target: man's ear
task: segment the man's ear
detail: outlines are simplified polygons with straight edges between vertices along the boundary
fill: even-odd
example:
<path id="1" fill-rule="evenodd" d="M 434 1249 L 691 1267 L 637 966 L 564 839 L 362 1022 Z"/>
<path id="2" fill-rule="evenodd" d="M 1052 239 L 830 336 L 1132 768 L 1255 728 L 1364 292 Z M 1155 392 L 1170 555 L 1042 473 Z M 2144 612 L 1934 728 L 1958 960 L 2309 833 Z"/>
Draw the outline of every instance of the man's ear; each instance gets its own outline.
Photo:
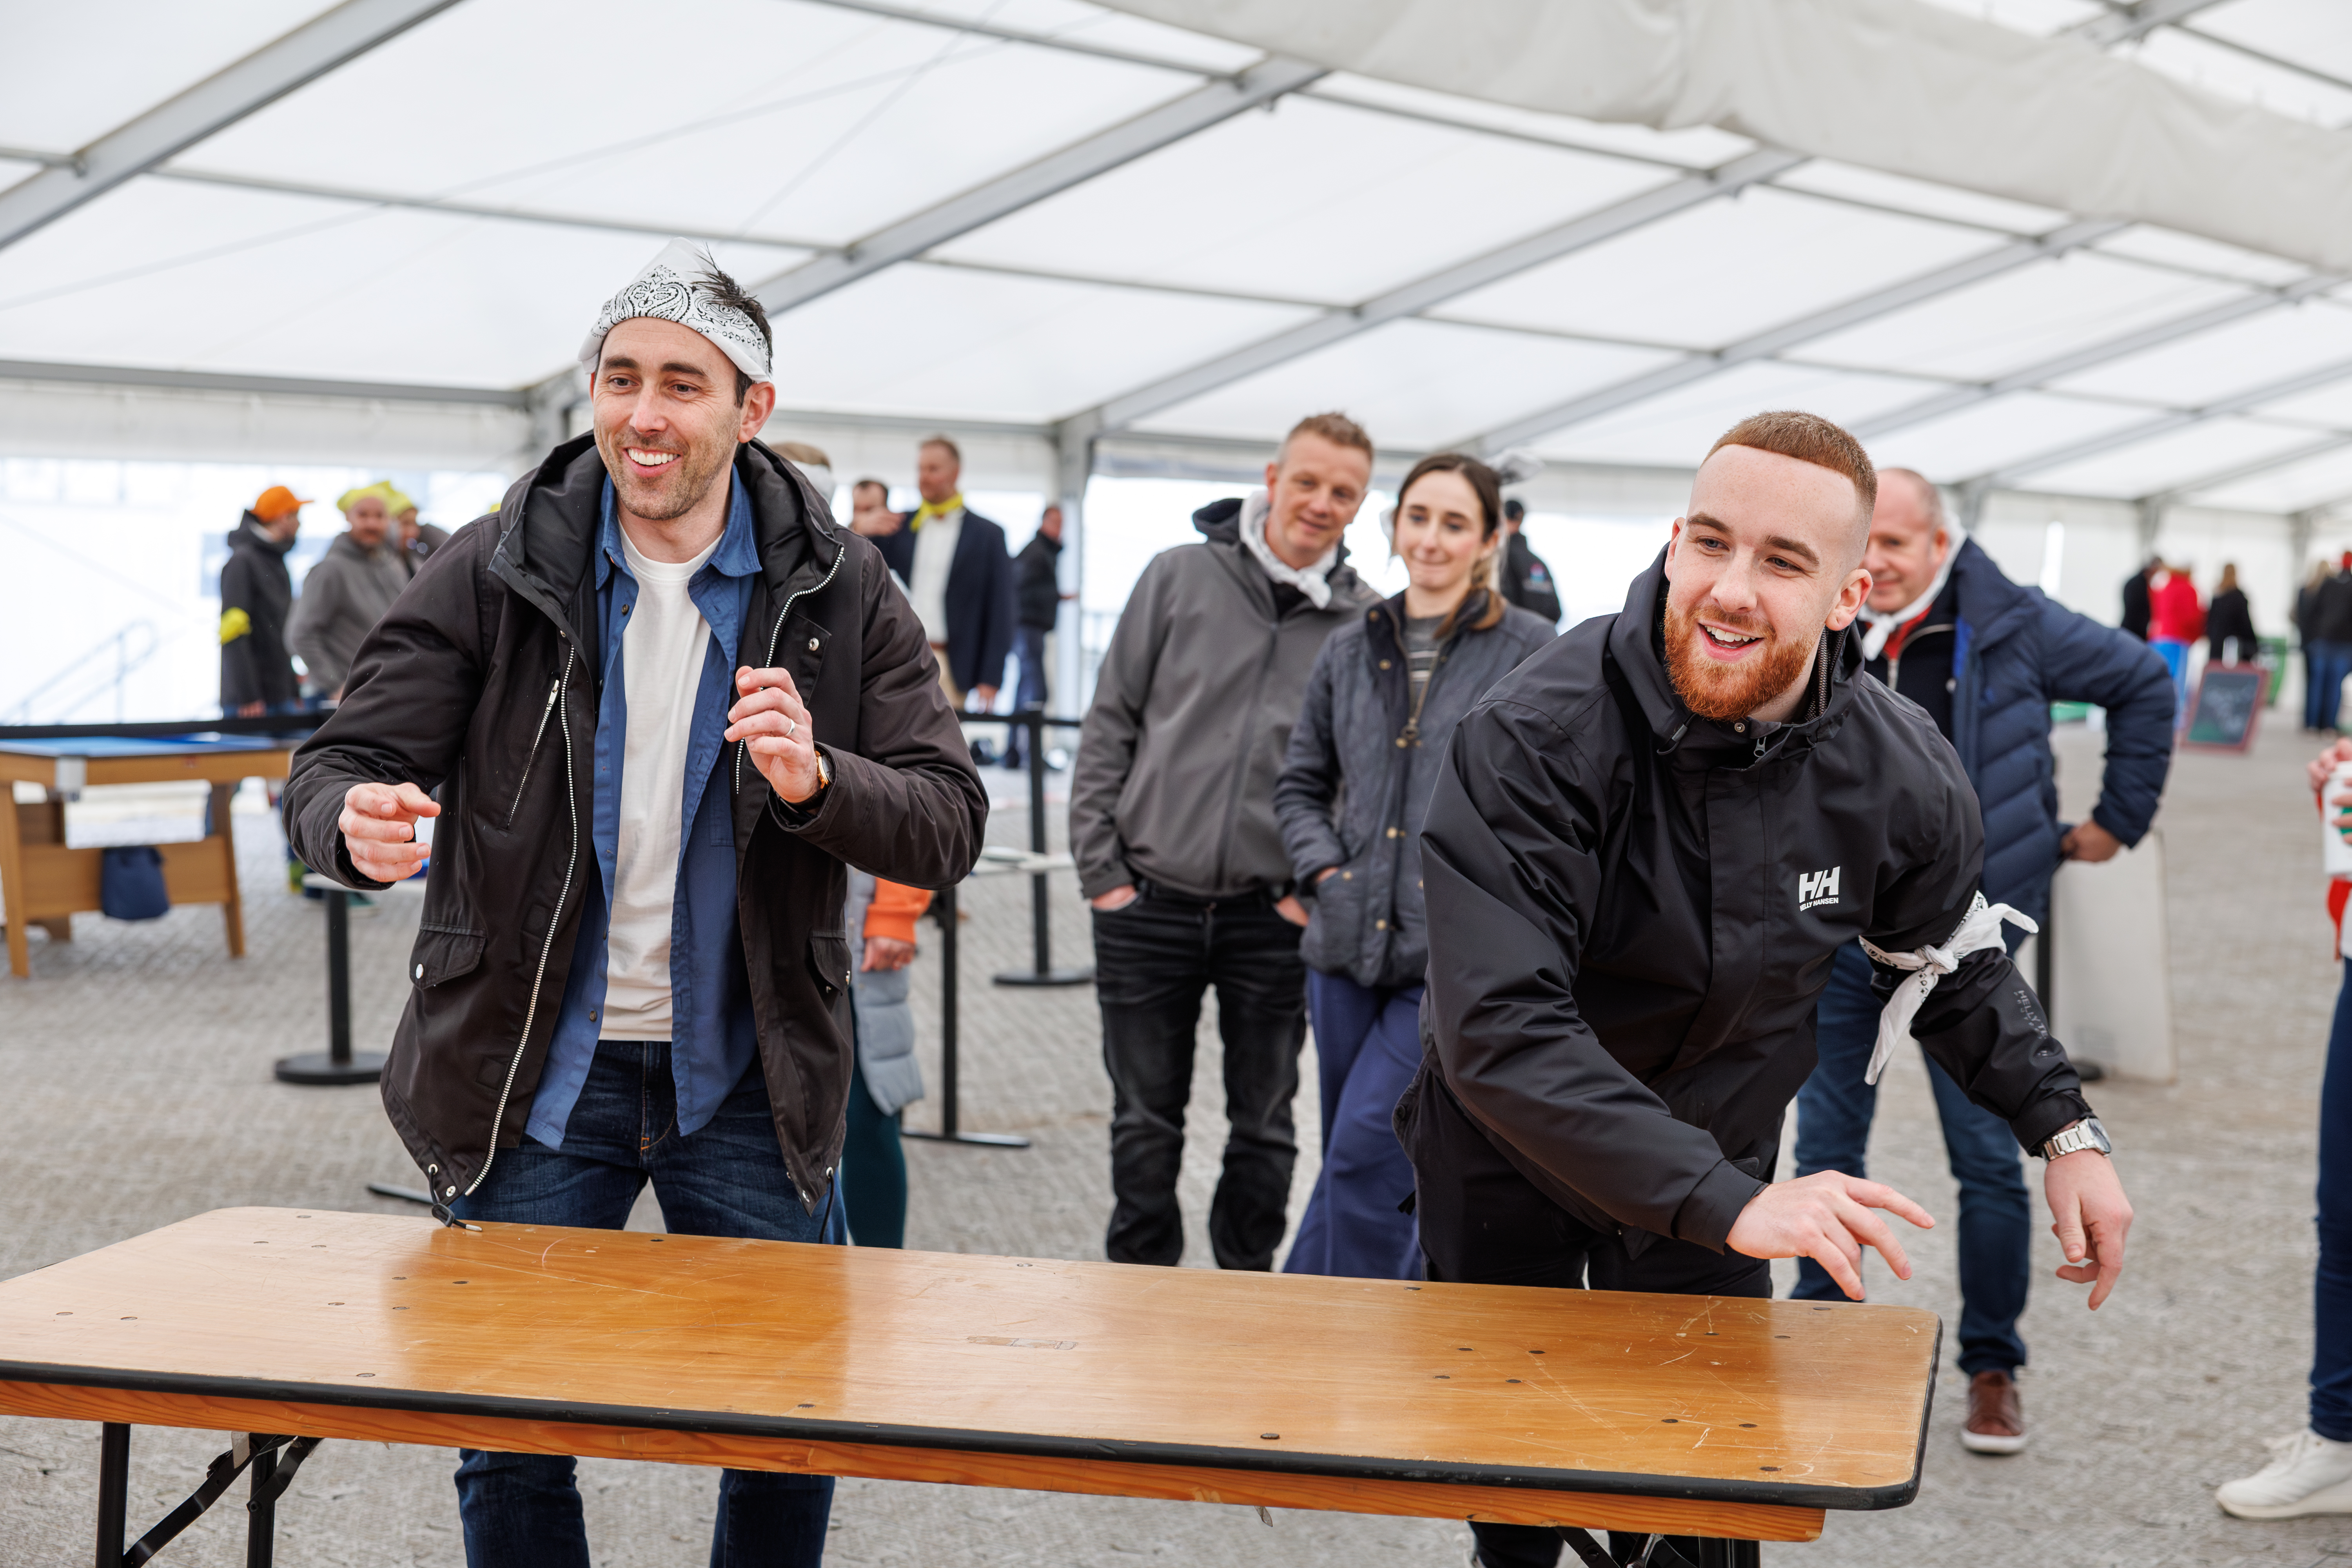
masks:
<path id="1" fill-rule="evenodd" d="M 1849 574 L 1825 622 L 1826 630 L 1842 631 L 1856 618 L 1868 596 L 1873 584 L 1870 573 L 1857 565 Z"/>
<path id="2" fill-rule="evenodd" d="M 1270 495 L 1276 488 L 1280 467 L 1279 461 L 1271 461 L 1266 464 L 1265 471 L 1265 486 Z"/>
<path id="3" fill-rule="evenodd" d="M 776 401 L 776 389 L 772 382 L 761 381 L 753 384 L 747 393 L 741 406 L 738 437 L 739 443 L 747 442 L 757 437 L 772 414 Z"/>
<path id="4" fill-rule="evenodd" d="M 1664 569 L 1665 577 L 1671 582 L 1678 553 L 1679 544 L 1685 527 L 1685 518 L 1677 516 L 1671 524 L 1669 542 L 1666 548 Z"/>

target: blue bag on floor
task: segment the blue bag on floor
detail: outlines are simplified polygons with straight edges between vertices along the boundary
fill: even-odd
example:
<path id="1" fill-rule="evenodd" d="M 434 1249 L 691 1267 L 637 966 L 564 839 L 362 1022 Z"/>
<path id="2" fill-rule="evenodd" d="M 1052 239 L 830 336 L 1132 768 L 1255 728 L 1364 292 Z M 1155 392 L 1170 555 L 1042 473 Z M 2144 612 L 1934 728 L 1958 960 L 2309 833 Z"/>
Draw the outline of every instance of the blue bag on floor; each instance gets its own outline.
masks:
<path id="1" fill-rule="evenodd" d="M 153 846 L 108 847 L 102 852 L 100 898 L 101 912 L 109 918 L 126 921 L 153 920 L 168 912 L 171 906 L 165 884 L 163 858 Z"/>

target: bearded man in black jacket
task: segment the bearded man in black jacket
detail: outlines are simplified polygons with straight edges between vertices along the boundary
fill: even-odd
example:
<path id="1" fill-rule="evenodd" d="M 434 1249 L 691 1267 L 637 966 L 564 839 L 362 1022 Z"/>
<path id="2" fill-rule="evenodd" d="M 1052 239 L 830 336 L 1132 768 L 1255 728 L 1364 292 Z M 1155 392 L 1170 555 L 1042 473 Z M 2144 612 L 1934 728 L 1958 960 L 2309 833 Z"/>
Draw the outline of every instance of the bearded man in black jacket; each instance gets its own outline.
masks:
<path id="1" fill-rule="evenodd" d="M 1864 1246 L 1908 1279 L 1908 1259 L 1880 1210 L 1927 1226 L 1927 1213 L 1890 1187 L 1832 1172 L 1772 1184 L 1784 1110 L 1814 1065 L 1812 1011 L 1841 945 L 1864 941 L 1888 1005 L 1870 1076 L 1906 1033 L 2046 1164 L 2045 1190 L 2072 1279 L 2099 1306 L 2118 1279 L 2131 1213 L 2074 1071 L 2000 940 L 2006 906 L 1985 907 L 1978 890 L 1983 835 L 1974 794 L 1957 757 L 1923 710 L 1863 674 L 1848 633 L 1871 587 L 1861 563 L 1876 476 L 1858 442 L 1817 416 L 1779 412 L 1743 420 L 1710 451 L 1662 558 L 1633 582 L 1623 613 L 1586 622 L 1522 663 L 1459 724 L 1423 828 L 1430 951 L 1422 1070 L 1398 1109 L 1398 1131 L 1417 1170 L 1417 1217 L 1433 1279 L 1767 1298 L 1770 1258 L 1811 1256 L 1856 1300 Z M 1478 1559 L 1491 1568 L 1557 1562 L 1559 1537 L 1527 1527 L 1477 1524 Z"/>

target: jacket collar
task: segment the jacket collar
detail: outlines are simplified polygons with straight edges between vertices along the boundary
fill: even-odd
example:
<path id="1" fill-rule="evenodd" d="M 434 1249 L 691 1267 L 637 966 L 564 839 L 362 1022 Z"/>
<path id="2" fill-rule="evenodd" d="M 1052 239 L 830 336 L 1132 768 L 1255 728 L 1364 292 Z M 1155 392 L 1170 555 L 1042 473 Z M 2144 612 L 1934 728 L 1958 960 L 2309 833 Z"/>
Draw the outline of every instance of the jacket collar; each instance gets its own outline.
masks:
<path id="1" fill-rule="evenodd" d="M 1249 586 L 1254 598 L 1260 598 L 1270 614 L 1272 604 L 1272 581 L 1243 544 L 1240 532 L 1244 509 L 1244 499 L 1232 496 L 1209 504 L 1192 513 L 1193 527 L 1212 544 L 1220 547 L 1219 553 L 1230 569 Z M 1334 607 L 1343 608 L 1369 598 L 1369 593 L 1349 562 L 1349 552 L 1343 538 L 1336 546 L 1334 561 L 1325 573 Z"/>
<path id="2" fill-rule="evenodd" d="M 1959 618 L 1971 628 L 1970 641 L 1979 648 L 2010 634 L 2031 615 L 2036 593 L 2012 582 L 1973 540 L 1964 540 L 1957 549 L 1949 580 L 1958 593 Z"/>
<path id="3" fill-rule="evenodd" d="M 282 556 L 290 551 L 298 536 L 290 535 L 281 540 L 270 534 L 259 518 L 248 510 L 242 516 L 238 526 L 230 531 L 227 542 L 232 549 L 242 547 L 254 548 Z"/>
<path id="4" fill-rule="evenodd" d="M 1754 725 L 1735 731 L 1734 722 L 1706 720 L 1691 713 L 1675 690 L 1663 658 L 1663 626 L 1666 587 L 1664 551 L 1631 584 L 1624 609 L 1614 618 L 1605 648 L 1641 714 L 1660 754 L 1681 753 L 1701 765 L 1734 765 L 1757 754 Z M 1793 755 L 1829 737 L 1840 727 L 1852 700 L 1853 681 L 1864 667 L 1857 640 L 1850 628 L 1824 635 L 1831 639 L 1831 696 L 1820 711 L 1774 728 L 1765 750 L 1770 755 Z"/>

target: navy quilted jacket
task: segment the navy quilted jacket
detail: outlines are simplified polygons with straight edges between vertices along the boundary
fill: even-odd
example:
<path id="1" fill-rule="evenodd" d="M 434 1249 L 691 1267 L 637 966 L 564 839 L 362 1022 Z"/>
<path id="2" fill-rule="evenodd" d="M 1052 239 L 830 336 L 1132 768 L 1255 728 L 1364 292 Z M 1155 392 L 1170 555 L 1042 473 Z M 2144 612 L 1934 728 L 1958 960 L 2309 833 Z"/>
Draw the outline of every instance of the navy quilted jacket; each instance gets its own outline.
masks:
<path id="1" fill-rule="evenodd" d="M 1981 889 L 1989 902 L 2008 902 L 2038 921 L 2047 919 L 2051 879 L 2060 861 L 2061 825 L 2050 735 L 2053 701 L 2090 702 L 2106 710 L 2106 763 L 2093 819 L 2127 846 L 2138 843 L 2154 816 L 2168 769 L 2174 731 L 2175 696 L 2163 659 L 2147 645 L 2010 581 L 1974 541 L 1963 542 L 1951 577 L 1959 593 L 1951 742 L 1978 795 L 1985 836 Z"/>

